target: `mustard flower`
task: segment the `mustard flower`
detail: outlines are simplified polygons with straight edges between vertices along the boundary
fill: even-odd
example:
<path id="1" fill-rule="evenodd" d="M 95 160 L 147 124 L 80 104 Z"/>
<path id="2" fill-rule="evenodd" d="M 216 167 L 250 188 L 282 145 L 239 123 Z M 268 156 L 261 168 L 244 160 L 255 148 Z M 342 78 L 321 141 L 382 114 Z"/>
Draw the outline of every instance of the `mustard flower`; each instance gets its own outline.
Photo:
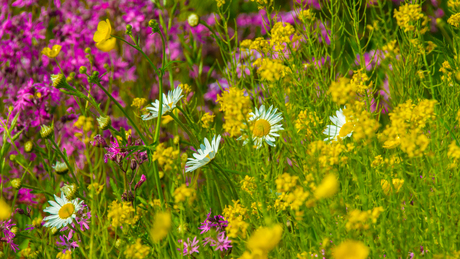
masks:
<path id="1" fill-rule="evenodd" d="M 98 23 L 97 30 L 94 34 L 93 39 L 96 43 L 96 47 L 100 50 L 106 52 L 108 52 L 115 48 L 116 43 L 116 39 L 111 36 L 112 30 L 112 28 L 109 19 L 105 20 L 107 21 L 101 21 Z"/>

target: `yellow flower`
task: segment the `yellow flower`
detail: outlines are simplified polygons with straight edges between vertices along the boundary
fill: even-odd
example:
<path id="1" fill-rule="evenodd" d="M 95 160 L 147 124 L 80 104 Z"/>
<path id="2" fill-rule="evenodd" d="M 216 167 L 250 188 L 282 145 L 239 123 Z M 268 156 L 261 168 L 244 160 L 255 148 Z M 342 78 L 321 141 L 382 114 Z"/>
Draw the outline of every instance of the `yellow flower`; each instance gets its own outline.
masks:
<path id="1" fill-rule="evenodd" d="M 62 47 L 63 46 L 58 45 L 54 45 L 51 49 L 48 47 L 43 48 L 42 53 L 44 55 L 50 58 L 55 58 L 59 53 Z"/>
<path id="2" fill-rule="evenodd" d="M 142 239 L 138 238 L 135 244 L 128 246 L 124 253 L 126 257 L 126 258 L 141 259 L 146 258 L 150 252 L 150 250 L 149 246 L 145 245 L 142 245 L 141 240 Z"/>
<path id="3" fill-rule="evenodd" d="M 1 197 L 0 199 L 0 220 L 5 220 L 9 218 L 10 218 L 11 212 L 11 208 Z"/>
<path id="4" fill-rule="evenodd" d="M 392 183 L 394 187 L 396 193 L 398 193 L 403 185 L 404 184 L 404 180 L 402 179 L 392 179 Z M 387 180 L 382 179 L 381 182 L 382 188 L 385 194 L 387 195 L 389 194 L 391 189 L 392 189 L 391 186 Z"/>
<path id="5" fill-rule="evenodd" d="M 366 245 L 359 241 L 349 240 L 343 242 L 333 250 L 333 255 L 334 259 L 365 259 L 368 257 L 369 253 L 369 249 Z"/>
<path id="6" fill-rule="evenodd" d="M 335 193 L 337 193 L 339 187 L 339 183 L 337 179 L 333 174 L 329 174 L 324 178 L 322 182 L 317 188 L 315 192 L 315 196 L 317 199 L 328 198 L 332 197 Z"/>
<path id="7" fill-rule="evenodd" d="M 100 50 L 106 52 L 108 52 L 115 48 L 116 40 L 115 38 L 111 37 L 112 28 L 109 20 L 104 21 L 100 21 L 97 27 L 97 31 L 95 33 L 93 37 L 93 39 L 96 43 L 96 47 Z"/>
<path id="8" fill-rule="evenodd" d="M 268 253 L 276 247 L 276 245 L 280 242 L 283 230 L 281 225 L 276 225 L 272 227 L 266 227 L 260 228 L 253 233 L 247 242 L 247 247 L 251 252 L 253 254 L 260 255 L 254 258 L 268 258 Z"/>
<path id="9" fill-rule="evenodd" d="M 135 210 L 132 206 L 130 202 L 128 202 L 118 203 L 117 201 L 113 201 L 111 205 L 109 205 L 109 209 L 108 216 L 109 219 L 112 219 L 112 226 L 115 228 L 125 223 L 130 224 L 135 224 L 139 218 L 139 216 L 135 214 Z"/>
<path id="10" fill-rule="evenodd" d="M 206 129 L 210 127 L 213 122 L 215 115 L 213 115 L 209 113 L 206 113 L 202 116 L 201 121 L 203 124 L 203 128 L 207 128 Z"/>

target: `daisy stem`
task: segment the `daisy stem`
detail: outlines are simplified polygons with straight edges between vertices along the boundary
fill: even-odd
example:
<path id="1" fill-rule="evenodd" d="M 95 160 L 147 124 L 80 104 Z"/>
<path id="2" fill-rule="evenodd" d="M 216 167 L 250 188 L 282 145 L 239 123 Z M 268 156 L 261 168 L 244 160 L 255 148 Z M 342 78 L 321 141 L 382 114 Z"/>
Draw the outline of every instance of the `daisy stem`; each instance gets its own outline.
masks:
<path id="1" fill-rule="evenodd" d="M 80 186 L 79 182 L 74 172 L 72 166 L 71 168 L 70 164 L 67 159 L 62 152 L 56 143 L 53 137 L 52 139 L 51 137 L 50 141 L 58 152 L 58 153 L 64 161 L 72 175 L 73 179 L 74 178 L 77 185 L 78 186 Z"/>
<path id="2" fill-rule="evenodd" d="M 231 187 L 233 196 L 236 199 L 234 200 L 238 200 L 238 197 L 236 189 L 233 183 L 225 171 L 213 160 L 211 163 L 218 168 L 227 180 L 229 183 Z"/>
<path id="3" fill-rule="evenodd" d="M 180 126 L 185 132 L 186 130 L 187 135 L 199 146 L 199 143 L 194 134 L 191 133 L 191 132 L 173 113 L 170 113 L 170 115 Z M 195 146 L 194 146 L 195 148 L 197 147 Z"/>

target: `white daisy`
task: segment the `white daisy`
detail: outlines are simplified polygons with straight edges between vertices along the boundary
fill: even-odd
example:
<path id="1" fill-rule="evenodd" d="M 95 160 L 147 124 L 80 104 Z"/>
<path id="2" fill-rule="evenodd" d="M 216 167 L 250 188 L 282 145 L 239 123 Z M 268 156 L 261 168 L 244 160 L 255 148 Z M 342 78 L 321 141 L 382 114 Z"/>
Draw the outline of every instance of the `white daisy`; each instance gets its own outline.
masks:
<path id="1" fill-rule="evenodd" d="M 219 134 L 217 137 L 215 135 L 210 143 L 207 138 L 204 138 L 204 145 L 202 144 L 200 145 L 200 149 L 198 149 L 197 153 L 193 154 L 194 158 L 188 158 L 188 162 L 186 164 L 186 172 L 190 172 L 195 170 L 207 164 L 212 160 L 214 159 L 219 147 L 221 137 Z"/>
<path id="2" fill-rule="evenodd" d="M 330 119 L 334 125 L 328 125 L 324 131 L 323 133 L 330 136 L 328 138 L 324 139 L 324 141 L 335 140 L 337 140 L 338 137 L 343 138 L 347 137 L 351 137 L 352 135 L 354 125 L 351 123 L 346 121 L 346 118 L 343 113 L 342 109 L 336 111 L 336 116 L 330 116 Z"/>
<path id="3" fill-rule="evenodd" d="M 259 109 L 255 108 L 255 113 L 250 113 L 249 123 L 251 124 L 252 135 L 254 144 L 255 144 L 256 148 L 261 148 L 263 141 L 272 146 L 275 146 L 275 137 L 279 137 L 279 134 L 277 132 L 284 129 L 281 124 L 277 124 L 282 120 L 283 120 L 282 113 L 277 113 L 277 109 L 272 106 L 266 111 L 263 104 Z M 242 136 L 237 140 L 245 139 L 243 145 L 247 144 L 250 140 L 246 137 Z"/>
<path id="4" fill-rule="evenodd" d="M 162 114 L 160 115 L 163 115 L 168 112 L 173 110 L 176 106 L 177 102 L 183 97 L 182 92 L 182 87 L 178 87 L 173 90 L 168 92 L 168 95 L 163 94 L 163 103 Z M 145 108 L 150 112 L 148 114 L 142 115 L 142 119 L 144 120 L 148 120 L 153 119 L 158 117 L 158 113 L 160 104 L 158 98 L 154 103 L 150 103 L 154 106 Z"/>
<path id="5" fill-rule="evenodd" d="M 76 218 L 76 213 L 81 209 L 83 201 L 79 201 L 78 198 L 70 201 L 65 197 L 64 193 L 61 193 L 61 198 L 54 195 L 56 201 L 48 201 L 51 206 L 46 208 L 44 211 L 50 213 L 51 215 L 44 218 L 43 220 L 47 222 L 43 225 L 46 227 L 55 227 L 58 229 L 66 226 L 72 222 L 72 220 Z"/>

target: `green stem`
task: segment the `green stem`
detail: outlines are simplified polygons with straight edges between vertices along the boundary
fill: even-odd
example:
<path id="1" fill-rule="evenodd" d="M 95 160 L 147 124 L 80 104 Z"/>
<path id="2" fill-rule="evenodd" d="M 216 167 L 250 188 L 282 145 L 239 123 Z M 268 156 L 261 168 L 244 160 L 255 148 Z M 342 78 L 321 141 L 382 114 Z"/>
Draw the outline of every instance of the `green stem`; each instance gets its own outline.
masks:
<path id="1" fill-rule="evenodd" d="M 78 186 L 80 186 L 79 182 L 76 176 L 72 167 L 71 167 L 69 162 L 60 149 L 54 139 L 55 138 L 51 138 L 50 141 L 58 152 L 58 153 L 61 157 L 63 159 L 72 175 L 73 179 L 74 178 L 77 185 Z"/>
<path id="2" fill-rule="evenodd" d="M 123 108 L 119 102 L 103 87 L 102 86 L 99 81 L 98 83 L 97 81 L 96 85 L 103 90 L 108 97 L 112 100 L 123 113 L 127 118 L 134 128 L 144 143 L 145 146 L 148 142 L 147 141 L 132 119 L 131 118 Z"/>
<path id="3" fill-rule="evenodd" d="M 238 195 L 235 187 L 233 183 L 225 171 L 213 160 L 212 163 L 212 164 L 218 168 L 227 180 L 229 183 L 231 187 L 233 196 L 234 196 L 235 200 L 238 200 Z"/>
<path id="4" fill-rule="evenodd" d="M 170 115 L 179 125 L 185 132 L 186 130 L 187 135 L 194 141 L 197 146 L 199 146 L 200 143 L 199 142 L 196 138 L 194 134 L 192 134 L 190 130 L 178 119 L 171 111 Z M 195 146 L 194 146 L 195 148 L 197 147 Z"/>

